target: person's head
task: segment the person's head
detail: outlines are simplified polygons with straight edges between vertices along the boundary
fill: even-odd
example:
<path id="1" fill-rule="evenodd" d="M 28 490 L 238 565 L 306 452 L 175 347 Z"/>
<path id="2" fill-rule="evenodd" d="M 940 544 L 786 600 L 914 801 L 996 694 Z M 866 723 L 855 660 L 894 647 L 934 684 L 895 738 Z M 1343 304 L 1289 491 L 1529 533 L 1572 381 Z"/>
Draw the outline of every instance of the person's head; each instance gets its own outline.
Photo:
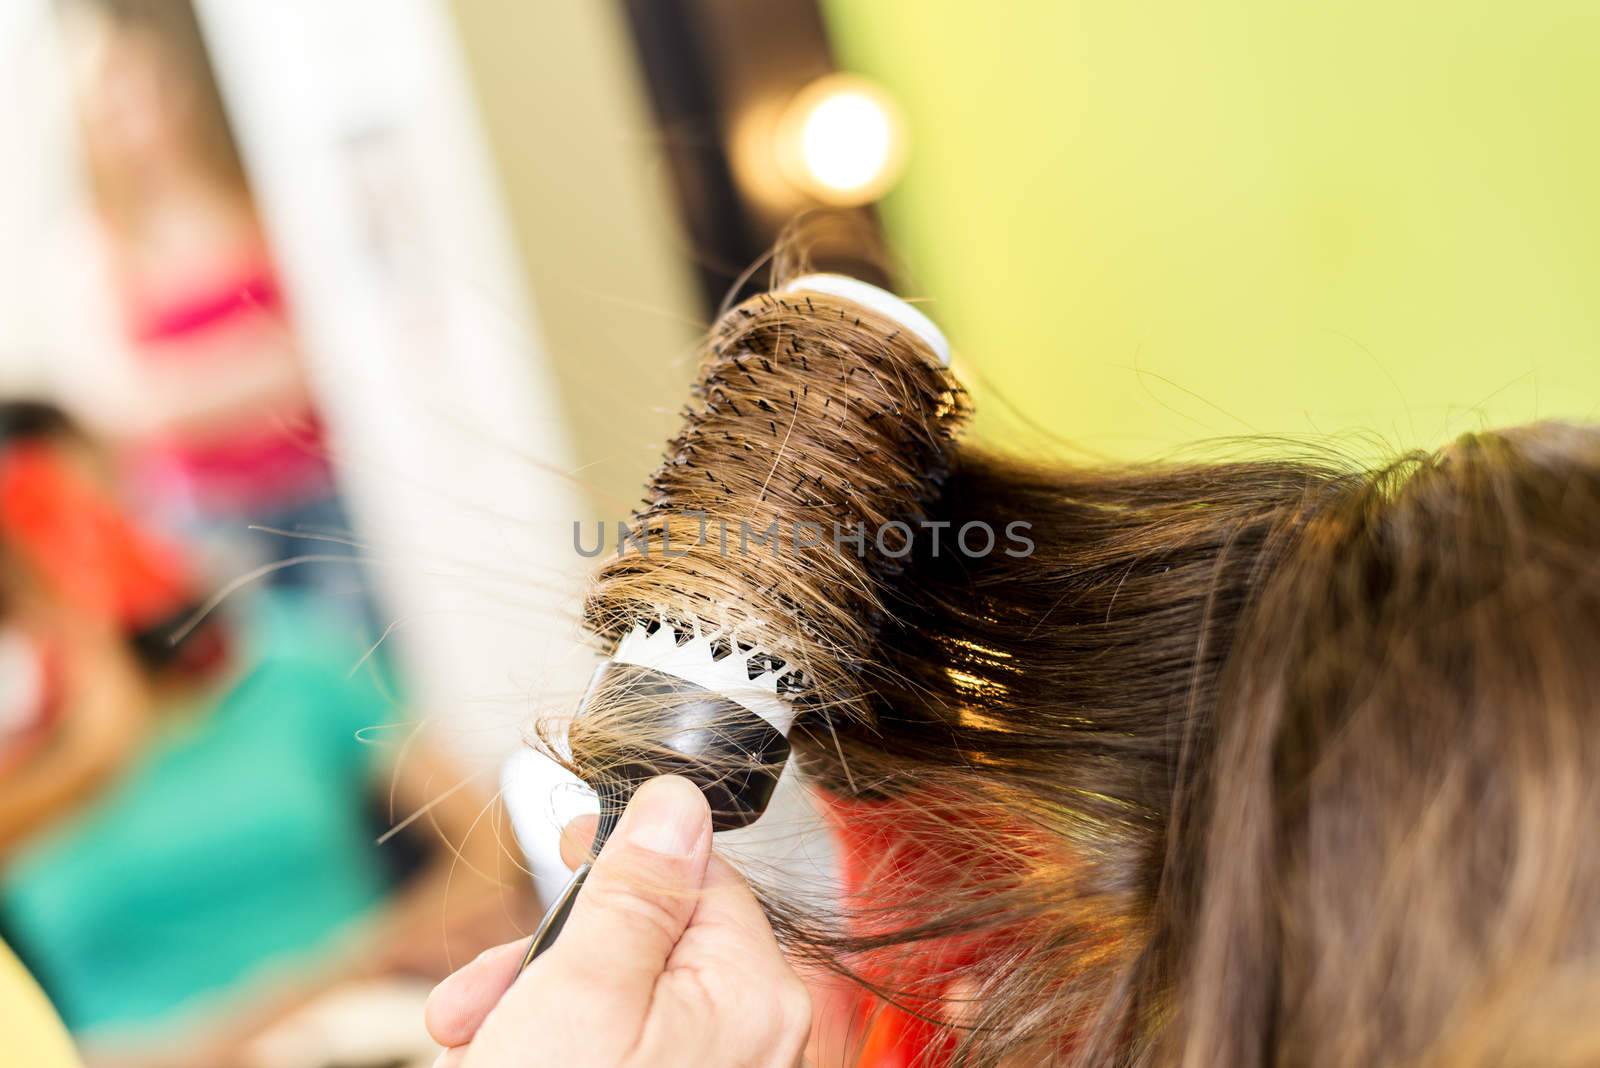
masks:
<path id="1" fill-rule="evenodd" d="M 146 696 L 143 675 L 118 619 L 103 607 L 100 569 L 80 567 L 77 495 L 71 488 L 97 485 L 101 474 L 99 457 L 68 417 L 54 406 L 32 402 L 0 403 L 0 854 L 90 792 L 120 765 L 142 730 Z"/>
<path id="2" fill-rule="evenodd" d="M 1317 1064 L 1579 1065 L 1600 1059 L 1600 1029 L 1588 1011 L 1600 993 L 1600 863 L 1589 841 L 1600 816 L 1600 430 L 1545 424 L 1465 436 L 1442 450 L 1351 481 L 1318 503 L 1247 613 L 1218 691 L 1215 753 L 1191 772 L 1206 779 L 1200 807 L 1171 814 L 1192 883 L 1169 898 L 1169 935 L 1181 948 L 1166 1051 L 1186 1065 Z"/>
<path id="3" fill-rule="evenodd" d="M 242 166 L 196 15 L 188 0 L 60 0 L 73 74 L 74 92 L 90 172 L 102 211 L 115 221 L 128 223 L 152 185 L 164 184 L 166 176 L 181 173 L 202 178 L 241 196 L 245 187 Z"/>
<path id="4" fill-rule="evenodd" d="M 687 583 L 702 608 L 760 622 L 815 679 L 790 737 L 809 781 L 883 819 L 900 861 L 886 857 L 840 916 L 771 893 L 770 911 L 793 952 L 859 973 L 912 1010 L 959 1022 L 958 1045 L 974 1063 L 1422 1065 L 1591 1063 L 1600 1042 L 1582 1007 L 1600 979 L 1600 877 L 1581 837 L 1600 816 L 1600 430 L 1555 423 L 1481 434 L 1372 472 L 1325 458 L 1093 469 L 1021 463 L 965 448 L 896 511 L 880 508 L 898 449 L 940 438 L 953 405 L 926 404 L 921 352 L 896 341 L 891 322 L 765 297 L 730 311 L 708 348 L 698 405 L 652 486 L 642 530 L 685 519 L 790 529 L 842 515 L 924 523 L 912 554 L 890 566 L 840 565 L 838 542 L 763 558 L 708 550 L 608 564 L 590 602 L 591 626 L 609 636 L 654 566 Z M 600 771 L 660 742 L 628 737 L 637 709 L 590 709 L 570 736 L 577 768 Z M 1032 552 L 969 552 L 952 538 L 971 523 L 1002 531 L 1021 521 Z M 863 353 L 861 373 L 808 374 L 808 359 L 833 369 L 843 347 Z M 940 552 L 926 523 L 946 524 Z"/>
<path id="5" fill-rule="evenodd" d="M 198 592 L 182 552 L 143 528 L 119 499 L 104 453 L 62 410 L 36 401 L 0 402 L 0 736 L 0 844 L 51 815 L 57 803 L 78 796 L 130 752 L 152 683 L 201 673 L 220 661 L 223 634 L 217 626 L 189 628 Z"/>

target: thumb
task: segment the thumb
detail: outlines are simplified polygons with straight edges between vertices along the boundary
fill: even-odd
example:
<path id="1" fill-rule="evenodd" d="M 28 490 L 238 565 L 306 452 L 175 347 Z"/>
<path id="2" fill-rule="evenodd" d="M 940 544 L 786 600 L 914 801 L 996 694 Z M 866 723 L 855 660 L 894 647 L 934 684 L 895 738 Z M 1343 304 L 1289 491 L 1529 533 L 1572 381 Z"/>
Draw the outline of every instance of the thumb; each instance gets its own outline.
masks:
<path id="1" fill-rule="evenodd" d="M 645 782 L 630 801 L 616 829 L 599 854 L 557 942 L 533 967 L 548 963 L 545 972 L 559 972 L 578 989 L 589 990 L 591 1003 L 601 1003 L 612 1025 L 643 1020 L 659 975 L 694 914 L 710 855 L 711 821 L 709 806 L 698 788 L 686 779 L 670 775 Z"/>

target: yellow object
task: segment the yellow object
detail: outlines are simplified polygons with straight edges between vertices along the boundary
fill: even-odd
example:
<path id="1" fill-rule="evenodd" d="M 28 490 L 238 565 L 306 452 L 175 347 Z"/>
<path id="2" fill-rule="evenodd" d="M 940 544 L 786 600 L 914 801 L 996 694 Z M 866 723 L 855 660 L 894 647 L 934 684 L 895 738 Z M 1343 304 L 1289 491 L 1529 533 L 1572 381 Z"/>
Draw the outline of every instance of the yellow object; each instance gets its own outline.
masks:
<path id="1" fill-rule="evenodd" d="M 905 112 L 911 153 L 904 178 L 883 204 L 884 219 L 908 269 L 907 296 L 926 296 L 980 402 L 979 430 L 1018 442 L 1036 442 L 1026 423 L 1042 424 L 1095 454 L 1152 457 L 1197 439 L 1279 433 L 1334 438 L 1361 456 L 1399 446 L 1432 446 L 1471 428 L 1551 416 L 1595 418 L 1600 399 L 1600 25 L 1593 0 L 1283 3 L 1279 0 L 1158 0 L 1133 4 L 1040 0 L 977 5 L 965 0 L 824 0 L 840 64 L 883 83 Z"/>
<path id="2" fill-rule="evenodd" d="M 46 998 L 9 950 L 0 943 L 0 1041 L 4 1046 L 4 1063 L 40 1068 L 80 1068 L 81 1063 L 74 1051 L 68 1035 Z"/>

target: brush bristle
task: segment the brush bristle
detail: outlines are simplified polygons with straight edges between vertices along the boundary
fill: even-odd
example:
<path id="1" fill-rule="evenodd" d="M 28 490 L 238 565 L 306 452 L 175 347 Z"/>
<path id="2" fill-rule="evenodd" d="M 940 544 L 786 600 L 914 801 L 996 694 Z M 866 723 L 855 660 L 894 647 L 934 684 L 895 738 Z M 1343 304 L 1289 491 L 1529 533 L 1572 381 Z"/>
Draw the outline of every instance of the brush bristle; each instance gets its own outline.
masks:
<path id="1" fill-rule="evenodd" d="M 808 700 L 828 705 L 850 704 L 860 696 L 852 676 L 872 655 L 873 634 L 887 619 L 883 585 L 904 570 L 904 528 L 917 529 L 950 469 L 955 436 L 970 411 L 965 393 L 922 342 L 879 313 L 821 294 L 763 295 L 732 310 L 716 325 L 705 347 L 693 399 L 632 523 L 632 546 L 603 566 L 587 602 L 587 622 L 599 636 L 615 642 L 640 621 L 661 617 L 710 630 L 758 634 L 761 646 L 805 671 Z"/>

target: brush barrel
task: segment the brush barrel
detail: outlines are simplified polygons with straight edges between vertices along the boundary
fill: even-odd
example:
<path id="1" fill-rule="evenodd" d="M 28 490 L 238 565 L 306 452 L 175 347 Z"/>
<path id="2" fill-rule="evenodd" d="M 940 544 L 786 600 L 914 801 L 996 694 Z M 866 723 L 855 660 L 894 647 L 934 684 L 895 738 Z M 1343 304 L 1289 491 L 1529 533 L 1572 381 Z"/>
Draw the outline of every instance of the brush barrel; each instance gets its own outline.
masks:
<path id="1" fill-rule="evenodd" d="M 603 665 L 591 691 L 624 698 L 635 708 L 637 736 L 648 741 L 616 753 L 608 764 L 585 775 L 601 797 L 603 823 L 612 824 L 639 785 L 657 775 L 680 775 L 695 783 L 708 800 L 716 832 L 750 825 L 763 813 L 774 792 L 791 749 L 785 737 L 758 714 L 731 700 L 691 682 L 654 669 L 614 662 Z"/>
<path id="2" fill-rule="evenodd" d="M 585 624 L 595 635 L 616 643 L 640 621 L 659 618 L 688 629 L 741 635 L 778 660 L 804 672 L 803 687 L 792 694 L 799 712 L 827 708 L 830 715 L 868 715 L 861 673 L 874 668 L 876 633 L 892 612 L 893 588 L 906 568 L 910 533 L 920 529 L 950 469 L 969 406 L 959 384 L 918 336 L 871 308 L 818 293 L 783 293 L 751 300 L 724 315 L 706 344 L 692 401 L 631 525 L 629 547 L 601 566 L 586 602 Z"/>

